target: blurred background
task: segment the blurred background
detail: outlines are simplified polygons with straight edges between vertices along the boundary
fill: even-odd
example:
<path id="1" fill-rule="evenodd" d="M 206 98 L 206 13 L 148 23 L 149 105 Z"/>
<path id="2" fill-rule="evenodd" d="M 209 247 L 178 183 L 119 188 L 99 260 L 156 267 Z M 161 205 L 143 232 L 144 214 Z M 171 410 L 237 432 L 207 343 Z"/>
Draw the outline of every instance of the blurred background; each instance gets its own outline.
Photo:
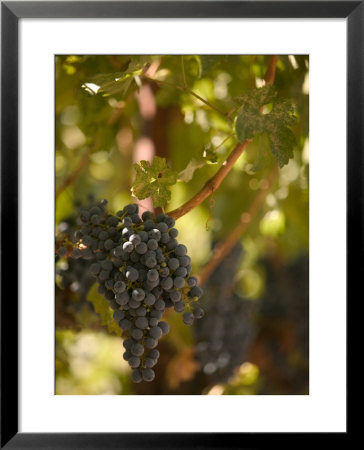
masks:
<path id="1" fill-rule="evenodd" d="M 131 371 L 123 357 L 122 338 L 109 333 L 87 297 L 93 283 L 87 272 L 87 261 L 56 258 L 55 371 L 56 395 L 158 394 L 259 395 L 300 395 L 309 393 L 309 157 L 308 149 L 309 57 L 302 55 L 279 55 L 274 83 L 279 96 L 292 100 L 298 120 L 292 128 L 296 138 L 294 156 L 287 165 L 277 171 L 266 138 L 255 138 L 238 160 L 219 188 L 208 199 L 178 220 L 179 242 L 186 244 L 192 260 L 193 275 L 203 275 L 215 250 L 228 239 L 241 221 L 248 223 L 235 240 L 233 248 L 214 270 L 203 278 L 203 305 L 206 315 L 191 327 L 184 326 L 181 315 L 167 309 L 165 319 L 172 329 L 159 343 L 160 359 L 155 369 L 156 379 L 150 383 L 132 384 L 130 377 Z M 152 161 L 154 156 L 166 158 L 170 167 L 177 172 L 179 181 L 171 187 L 171 200 L 165 211 L 177 208 L 199 191 L 208 179 L 213 176 L 237 143 L 231 122 L 222 116 L 221 111 L 234 118 L 239 98 L 249 89 L 262 86 L 269 60 L 267 55 L 147 55 L 60 55 L 55 57 L 55 109 L 56 246 L 75 229 L 79 208 L 106 198 L 113 213 L 130 203 L 139 202 L 141 211 L 154 209 L 150 199 L 139 201 L 132 197 L 130 191 L 135 174 L 133 164 L 141 160 Z M 260 197 L 267 179 L 271 180 L 268 191 Z M 189 89 L 207 102 L 200 101 Z"/>

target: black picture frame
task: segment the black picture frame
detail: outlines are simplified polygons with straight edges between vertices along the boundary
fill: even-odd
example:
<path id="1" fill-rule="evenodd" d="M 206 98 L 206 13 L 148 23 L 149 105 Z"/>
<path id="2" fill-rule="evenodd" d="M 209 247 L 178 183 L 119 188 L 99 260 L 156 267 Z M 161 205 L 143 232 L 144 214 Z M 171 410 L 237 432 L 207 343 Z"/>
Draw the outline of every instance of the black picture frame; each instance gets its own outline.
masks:
<path id="1" fill-rule="evenodd" d="M 347 18 L 347 234 L 347 302 L 361 291 L 359 285 L 363 272 L 363 199 L 364 96 L 364 1 L 198 1 L 194 2 L 168 1 L 61 2 L 17 2 L 1 2 L 1 448 L 12 449 L 127 449 L 145 448 L 198 449 L 254 448 L 261 447 L 264 441 L 271 443 L 279 434 L 286 444 L 297 441 L 297 434 L 259 433 L 116 433 L 18 433 L 18 326 L 14 320 L 18 315 L 18 207 L 18 58 L 19 53 L 18 32 L 19 19 L 28 18 L 233 18 Z M 334 438 L 349 438 L 348 427 L 346 433 L 340 433 Z M 310 437 L 310 433 L 304 433 L 300 438 L 300 444 Z"/>

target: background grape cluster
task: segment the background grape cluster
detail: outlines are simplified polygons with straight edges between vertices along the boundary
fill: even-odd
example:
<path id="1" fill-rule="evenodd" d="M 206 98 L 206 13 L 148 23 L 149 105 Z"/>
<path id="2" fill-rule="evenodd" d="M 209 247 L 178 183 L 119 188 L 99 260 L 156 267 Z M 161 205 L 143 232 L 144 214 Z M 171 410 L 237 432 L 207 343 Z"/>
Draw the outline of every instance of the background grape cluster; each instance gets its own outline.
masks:
<path id="1" fill-rule="evenodd" d="M 197 278 L 191 276 L 191 260 L 187 253 L 187 248 L 177 241 L 178 230 L 174 226 L 176 220 L 162 213 L 156 217 L 148 211 L 139 216 L 138 204 L 129 204 L 114 215 L 108 213 L 106 209 L 107 201 L 103 200 L 100 204 L 81 210 L 78 220 L 80 227 L 74 232 L 69 246 L 63 244 L 58 250 L 58 256 L 63 257 L 70 255 L 73 260 L 84 260 L 90 264 L 88 271 L 98 282 L 98 292 L 106 298 L 114 312 L 114 319 L 122 330 L 128 333 L 128 337 L 123 343 L 125 350 L 123 356 L 133 370 L 132 377 L 133 382 L 152 381 L 155 376 L 153 369 L 159 358 L 159 352 L 156 348 L 160 338 L 169 331 L 169 325 L 161 320 L 166 308 L 173 307 L 176 312 L 183 313 L 183 320 L 186 325 L 192 325 L 193 321 L 202 317 L 204 312 L 197 302 L 203 291 L 197 284 Z"/>
<path id="2" fill-rule="evenodd" d="M 204 286 L 205 293 L 203 307 L 206 312 L 204 319 L 195 324 L 196 346 L 196 357 L 200 364 L 205 375 L 213 382 L 224 382 L 231 376 L 235 368 L 248 359 L 248 352 L 256 334 L 256 328 L 252 319 L 255 307 L 251 301 L 243 299 L 233 292 L 234 283 L 232 282 L 242 254 L 242 246 L 238 242 L 224 259 L 207 280 Z"/>

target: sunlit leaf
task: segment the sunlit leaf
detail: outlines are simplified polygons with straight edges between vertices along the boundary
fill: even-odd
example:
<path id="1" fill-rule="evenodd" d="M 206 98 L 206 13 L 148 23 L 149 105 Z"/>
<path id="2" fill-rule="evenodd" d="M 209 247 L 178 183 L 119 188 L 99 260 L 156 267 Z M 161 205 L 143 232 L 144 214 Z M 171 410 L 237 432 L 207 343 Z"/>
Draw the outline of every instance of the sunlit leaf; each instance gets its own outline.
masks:
<path id="1" fill-rule="evenodd" d="M 235 122 L 235 130 L 238 141 L 243 142 L 254 137 L 255 133 L 261 134 L 267 133 L 269 139 L 271 150 L 280 167 L 288 163 L 289 159 L 293 157 L 293 149 L 295 145 L 295 137 L 292 131 L 288 127 L 294 124 L 297 120 L 294 114 L 294 108 L 291 102 L 285 99 L 276 98 L 276 93 L 273 87 L 269 83 L 263 87 L 250 90 L 243 96 L 238 99 L 243 102 L 238 111 Z M 270 113 L 264 115 L 261 111 L 261 107 L 271 103 L 273 105 Z M 262 167 L 264 161 L 260 160 L 257 165 Z M 260 152 L 258 157 L 262 158 L 262 152 Z"/>
<path id="2" fill-rule="evenodd" d="M 167 166 L 166 158 L 154 157 L 152 165 L 147 161 L 143 160 L 133 165 L 136 172 L 136 177 L 131 189 L 132 195 L 140 200 L 152 196 L 152 200 L 155 207 L 160 206 L 164 207 L 170 200 L 171 196 L 169 186 L 174 185 L 177 181 L 177 173 Z"/>
<path id="3" fill-rule="evenodd" d="M 200 159 L 192 158 L 189 162 L 185 169 L 178 173 L 178 181 L 181 181 L 186 182 L 190 181 L 193 177 L 195 170 L 200 168 L 204 166 L 206 164 L 206 160 L 202 159 L 203 158 Z"/>

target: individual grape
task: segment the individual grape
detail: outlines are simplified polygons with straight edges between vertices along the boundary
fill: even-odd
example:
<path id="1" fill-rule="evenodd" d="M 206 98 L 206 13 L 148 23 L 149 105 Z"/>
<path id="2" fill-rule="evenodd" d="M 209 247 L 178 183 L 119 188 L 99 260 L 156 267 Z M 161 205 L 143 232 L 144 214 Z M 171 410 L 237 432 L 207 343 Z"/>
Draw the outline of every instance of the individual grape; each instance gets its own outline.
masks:
<path id="1" fill-rule="evenodd" d="M 153 219 L 153 215 L 152 212 L 148 211 L 144 211 L 142 214 L 142 220 L 144 221 L 151 220 Z"/>
<path id="2" fill-rule="evenodd" d="M 155 318 L 161 319 L 160 318 L 162 317 L 163 313 L 164 312 L 154 309 L 153 308 L 150 312 L 150 317 Z"/>
<path id="3" fill-rule="evenodd" d="M 109 301 L 109 305 L 112 310 L 116 310 L 119 309 L 119 306 L 114 299 L 112 299 Z"/>
<path id="4" fill-rule="evenodd" d="M 181 300 L 181 296 L 180 292 L 176 290 L 172 290 L 169 294 L 169 297 L 173 303 L 175 303 Z"/>
<path id="5" fill-rule="evenodd" d="M 200 307 L 198 306 L 194 308 L 193 313 L 194 317 L 197 319 L 201 319 L 204 315 L 204 310 Z"/>
<path id="6" fill-rule="evenodd" d="M 170 329 L 169 324 L 166 322 L 162 321 L 158 323 L 158 325 L 160 329 L 161 328 L 163 335 L 164 335 L 168 334 Z"/>
<path id="7" fill-rule="evenodd" d="M 146 253 L 148 250 L 147 244 L 144 242 L 140 242 L 142 243 L 137 244 L 135 248 L 135 250 L 138 254 L 142 255 Z"/>
<path id="8" fill-rule="evenodd" d="M 104 281 L 108 279 L 110 275 L 110 272 L 105 270 L 101 270 L 100 274 L 99 275 L 99 279 L 102 281 Z"/>
<path id="9" fill-rule="evenodd" d="M 162 233 L 160 241 L 162 244 L 166 244 L 170 241 L 170 237 L 168 233 Z"/>
<path id="10" fill-rule="evenodd" d="M 136 383 L 140 383 L 143 379 L 141 372 L 139 369 L 134 369 L 131 376 L 133 382 Z"/>
<path id="11" fill-rule="evenodd" d="M 123 319 L 124 319 L 125 315 L 125 312 L 121 310 L 116 310 L 113 315 L 114 320 L 117 322 L 118 322 Z"/>
<path id="12" fill-rule="evenodd" d="M 174 287 L 178 289 L 183 288 L 185 283 L 183 278 L 181 277 L 175 277 L 173 281 Z"/>
<path id="13" fill-rule="evenodd" d="M 153 282 L 158 280 L 159 278 L 159 274 L 157 270 L 155 269 L 150 269 L 152 270 L 148 270 L 147 274 L 147 278 L 148 280 Z"/>
<path id="14" fill-rule="evenodd" d="M 129 227 L 132 226 L 133 222 L 131 218 L 129 217 L 125 217 L 124 216 L 123 223 L 125 227 Z"/>
<path id="15" fill-rule="evenodd" d="M 163 289 L 168 290 L 172 288 L 173 286 L 173 281 L 171 277 L 167 277 L 162 279 L 160 284 Z"/>
<path id="16" fill-rule="evenodd" d="M 145 347 L 148 349 L 153 349 L 158 345 L 158 341 L 152 338 L 147 338 L 145 341 Z"/>
<path id="17" fill-rule="evenodd" d="M 66 257 L 68 253 L 68 249 L 65 247 L 61 247 L 57 250 L 57 254 L 62 258 Z"/>
<path id="18" fill-rule="evenodd" d="M 106 259 L 100 262 L 102 269 L 106 270 L 107 271 L 111 271 L 113 268 L 113 263 L 108 259 Z"/>
<path id="19" fill-rule="evenodd" d="M 147 242 L 148 240 L 148 233 L 146 231 L 142 230 L 141 231 L 140 230 L 138 234 L 140 237 L 142 242 Z"/>
<path id="20" fill-rule="evenodd" d="M 127 253 L 131 253 L 134 249 L 133 244 L 130 242 L 128 241 L 124 243 L 122 247 L 122 250 Z"/>
<path id="21" fill-rule="evenodd" d="M 105 241 L 106 240 L 109 238 L 109 233 L 106 231 L 101 231 L 99 234 L 98 238 L 101 240 Z"/>
<path id="22" fill-rule="evenodd" d="M 84 223 L 88 223 L 89 219 L 90 219 L 90 215 L 89 211 L 85 210 L 82 210 L 80 213 L 79 217 L 82 222 Z"/>
<path id="23" fill-rule="evenodd" d="M 142 339 L 144 334 L 142 330 L 138 328 L 134 328 L 131 332 L 131 336 L 136 340 L 140 340 Z"/>
<path id="24" fill-rule="evenodd" d="M 141 239 L 140 235 L 136 234 L 132 234 L 129 238 L 129 240 L 133 245 L 137 245 L 137 244 L 141 243 Z"/>
<path id="25" fill-rule="evenodd" d="M 79 248 L 74 248 L 71 253 L 71 258 L 76 259 L 80 258 L 82 256 L 82 252 L 81 251 Z"/>
<path id="26" fill-rule="evenodd" d="M 147 329 L 148 327 L 148 319 L 145 317 L 138 317 L 135 321 L 135 326 L 140 329 Z"/>
<path id="27" fill-rule="evenodd" d="M 203 290 L 198 286 L 194 286 L 190 291 L 190 295 L 191 297 L 195 297 L 200 298 L 202 296 L 203 292 Z"/>
<path id="28" fill-rule="evenodd" d="M 155 305 L 154 304 L 156 300 L 156 298 L 153 294 L 149 293 L 148 293 L 145 298 L 144 301 L 145 304 L 149 306 Z"/>
<path id="29" fill-rule="evenodd" d="M 95 276 L 99 273 L 101 269 L 101 265 L 98 263 L 95 263 L 91 264 L 91 265 L 89 270 L 91 274 Z"/>
<path id="30" fill-rule="evenodd" d="M 130 216 L 132 220 L 133 223 L 136 224 L 140 224 L 142 221 L 138 214 L 134 214 Z"/>
<path id="31" fill-rule="evenodd" d="M 125 361 L 129 361 L 132 356 L 133 356 L 130 351 L 129 352 L 128 350 L 123 353 L 123 358 Z"/>
<path id="32" fill-rule="evenodd" d="M 143 380 L 149 382 L 153 381 L 155 377 L 155 373 L 152 369 L 148 368 L 144 369 L 142 369 L 142 376 Z"/>
<path id="33" fill-rule="evenodd" d="M 123 293 L 125 290 L 126 286 L 124 282 L 122 281 L 118 281 L 113 285 L 113 289 L 116 295 L 118 293 Z"/>
<path id="34" fill-rule="evenodd" d="M 142 301 L 145 297 L 145 292 L 144 290 L 140 288 L 137 288 L 132 291 L 132 298 L 137 301 L 139 302 Z"/>
<path id="35" fill-rule="evenodd" d="M 129 214 L 133 214 L 138 213 L 138 205 L 134 204 L 129 204 L 124 207 L 123 212 Z"/>
<path id="36" fill-rule="evenodd" d="M 154 327 L 158 325 L 159 319 L 155 318 L 151 318 L 150 320 L 149 318 L 149 325 L 150 327 Z"/>
<path id="37" fill-rule="evenodd" d="M 120 306 L 124 306 L 125 305 L 129 302 L 130 298 L 128 292 L 121 292 L 123 293 L 118 293 L 115 295 L 115 299 L 116 301 Z"/>
<path id="38" fill-rule="evenodd" d="M 138 343 L 134 343 L 130 350 L 133 355 L 136 356 L 140 356 L 144 353 L 144 349 L 143 345 L 142 345 Z"/>
<path id="39" fill-rule="evenodd" d="M 180 257 L 183 256 L 187 254 L 187 250 L 186 246 L 182 244 L 178 244 L 174 251 L 175 255 Z"/>
<path id="40" fill-rule="evenodd" d="M 149 335 L 153 338 L 159 340 L 162 335 L 163 334 L 161 328 L 158 326 L 153 326 L 149 331 Z"/>
<path id="41" fill-rule="evenodd" d="M 187 281 L 189 287 L 193 287 L 197 285 L 197 281 L 198 281 L 196 277 L 189 277 Z"/>
<path id="42" fill-rule="evenodd" d="M 115 243 L 111 239 L 107 239 L 104 244 L 106 250 L 110 250 L 114 248 L 115 247 Z"/>
<path id="43" fill-rule="evenodd" d="M 178 267 L 175 272 L 174 274 L 177 278 L 178 277 L 186 278 L 187 274 L 187 269 L 184 267 Z"/>
<path id="44" fill-rule="evenodd" d="M 144 362 L 146 368 L 152 368 L 156 365 L 157 361 L 156 359 L 153 359 L 149 357 L 147 357 Z"/>
<path id="45" fill-rule="evenodd" d="M 154 228 L 154 221 L 150 219 L 144 222 L 144 231 L 148 232 Z"/>
<path id="46" fill-rule="evenodd" d="M 119 322 L 119 324 L 120 328 L 125 331 L 130 329 L 131 327 L 131 323 L 128 319 L 124 319 Z"/>
<path id="47" fill-rule="evenodd" d="M 179 266 L 180 265 L 178 259 L 176 258 L 170 258 L 167 264 L 168 264 L 168 266 L 171 270 L 175 271 Z"/>
<path id="48" fill-rule="evenodd" d="M 130 307 L 135 309 L 135 310 L 140 306 L 140 302 L 132 298 L 129 302 L 129 305 Z"/>
<path id="49" fill-rule="evenodd" d="M 136 312 L 137 314 L 137 316 L 146 316 L 147 312 L 146 308 L 143 306 L 139 306 L 141 307 L 138 307 Z"/>
<path id="50" fill-rule="evenodd" d="M 119 219 L 117 217 L 113 216 L 109 216 L 107 219 L 106 223 L 112 227 L 117 227 L 117 226 L 119 223 Z"/>
<path id="51" fill-rule="evenodd" d="M 156 266 L 157 264 L 157 260 L 153 257 L 148 257 L 145 262 L 146 266 L 151 269 L 152 268 Z"/>
<path id="52" fill-rule="evenodd" d="M 132 282 L 136 281 L 138 278 L 139 274 L 137 270 L 131 267 L 127 268 L 125 275 L 128 280 Z"/>
<path id="53" fill-rule="evenodd" d="M 161 222 L 159 223 L 158 223 L 156 227 L 161 233 L 165 233 L 168 232 L 168 225 L 166 223 L 162 222 Z"/>
<path id="54" fill-rule="evenodd" d="M 128 360 L 128 362 L 131 368 L 135 369 L 139 367 L 141 363 L 141 361 L 139 357 L 132 355 Z"/>
<path id="55" fill-rule="evenodd" d="M 179 313 L 183 312 L 185 308 L 185 305 L 183 301 L 179 301 L 174 304 L 174 310 Z"/>
<path id="56" fill-rule="evenodd" d="M 177 247 L 178 243 L 179 242 L 175 239 L 169 239 L 169 240 L 166 244 L 167 251 L 168 250 L 170 251 L 173 250 Z"/>
<path id="57" fill-rule="evenodd" d="M 183 267 L 187 267 L 190 263 L 191 261 L 189 256 L 187 255 L 183 255 L 185 256 L 182 256 L 178 258 L 180 263 L 180 266 Z"/>
<path id="58" fill-rule="evenodd" d="M 154 239 L 149 239 L 147 243 L 148 249 L 153 250 L 154 250 L 158 249 L 158 242 Z"/>
<path id="59" fill-rule="evenodd" d="M 165 308 L 165 302 L 161 299 L 160 299 L 156 301 L 154 305 L 154 308 L 159 311 L 163 311 Z"/>
<path id="60" fill-rule="evenodd" d="M 192 325 L 192 324 L 194 320 L 194 314 L 191 312 L 187 312 L 183 314 L 183 322 L 187 325 Z"/>
<path id="61" fill-rule="evenodd" d="M 149 238 L 154 240 L 158 242 L 161 238 L 161 233 L 159 229 L 155 228 L 151 229 L 148 234 Z"/>

